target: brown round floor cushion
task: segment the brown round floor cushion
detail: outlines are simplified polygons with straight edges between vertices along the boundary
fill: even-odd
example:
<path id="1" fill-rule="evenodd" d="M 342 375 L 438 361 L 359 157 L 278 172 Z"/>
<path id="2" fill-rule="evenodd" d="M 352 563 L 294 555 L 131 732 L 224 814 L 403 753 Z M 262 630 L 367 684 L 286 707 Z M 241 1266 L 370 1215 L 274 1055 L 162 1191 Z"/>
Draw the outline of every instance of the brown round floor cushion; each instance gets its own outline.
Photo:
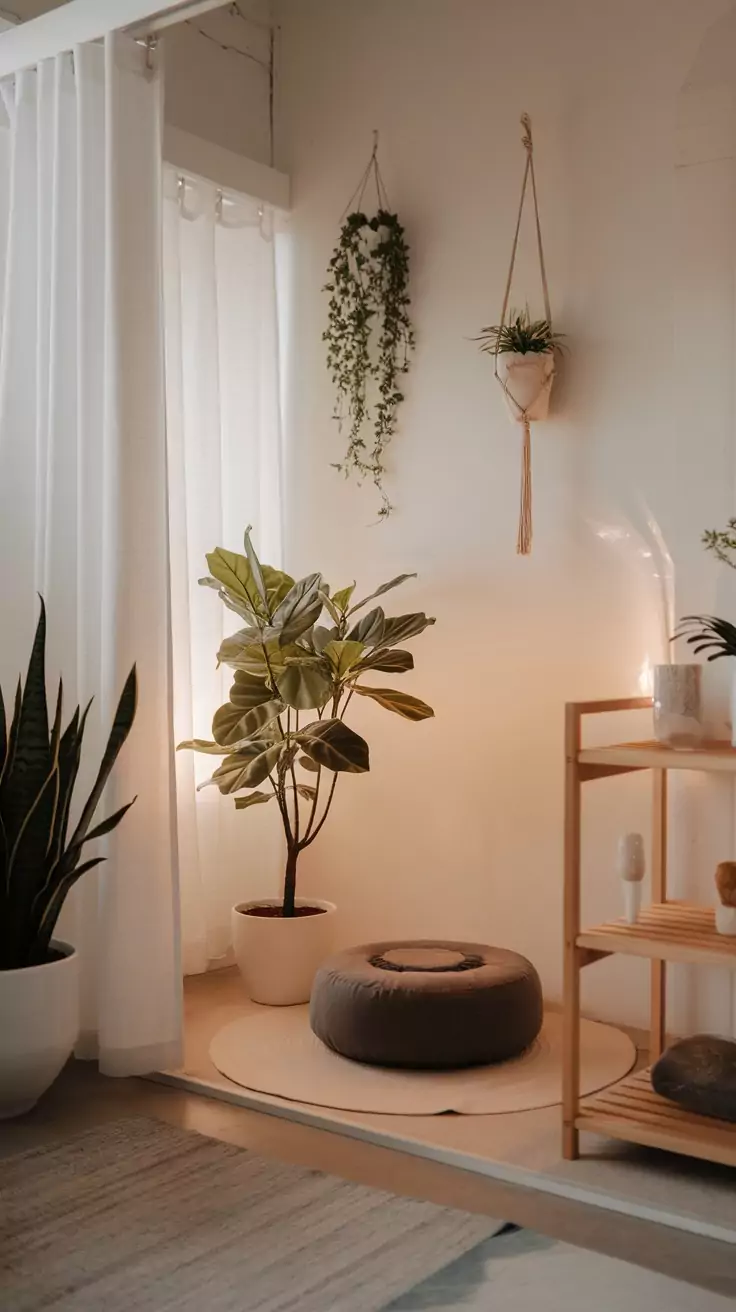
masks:
<path id="1" fill-rule="evenodd" d="M 474 943 L 422 940 L 372 944 L 348 949 L 327 959 L 317 973 L 311 994 L 310 1020 L 313 1033 L 332 1050 L 355 1061 L 382 1066 L 418 1069 L 448 1069 L 496 1063 L 519 1055 L 534 1042 L 542 1025 L 542 995 L 539 977 L 531 962 L 514 952 Z"/>

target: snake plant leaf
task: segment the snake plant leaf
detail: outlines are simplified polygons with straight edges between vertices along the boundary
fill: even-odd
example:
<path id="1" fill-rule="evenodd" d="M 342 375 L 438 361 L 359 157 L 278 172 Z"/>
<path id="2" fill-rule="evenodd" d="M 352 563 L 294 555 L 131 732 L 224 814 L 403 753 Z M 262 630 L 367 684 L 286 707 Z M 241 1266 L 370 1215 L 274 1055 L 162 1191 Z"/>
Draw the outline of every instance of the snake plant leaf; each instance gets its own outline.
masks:
<path id="1" fill-rule="evenodd" d="M 272 800 L 275 795 L 274 793 L 267 793 L 256 791 L 245 796 L 234 798 L 235 809 L 244 809 L 254 805 L 264 804 Z"/>
<path id="2" fill-rule="evenodd" d="M 7 729 L 5 705 L 2 693 L 2 689 L 0 689 L 0 780 L 2 779 L 2 775 L 7 752 Z"/>
<path id="3" fill-rule="evenodd" d="M 19 708 L 14 740 L 14 751 L 11 770 L 3 777 L 2 810 L 8 843 L 12 849 L 20 829 L 32 805 L 39 795 L 53 767 L 49 741 L 49 729 L 45 679 L 45 657 L 46 615 L 45 606 L 42 602 Z"/>
<path id="4" fill-rule="evenodd" d="M 268 601 L 266 585 L 259 560 L 251 541 L 252 526 L 249 525 L 244 534 L 244 547 L 248 563 L 250 568 L 253 581 L 266 610 L 268 612 Z"/>
<path id="5" fill-rule="evenodd" d="M 727 656 L 736 656 L 736 628 L 728 622 L 717 617 L 705 615 L 684 617 L 674 638 L 684 638 L 687 643 L 692 646 L 696 655 L 706 651 L 712 652 L 707 658 L 710 662 Z"/>
<path id="6" fill-rule="evenodd" d="M 92 829 L 88 831 L 81 845 L 85 844 L 100 838 L 113 831 L 121 821 L 124 816 L 134 804 L 137 799 L 137 794 L 131 801 L 125 804 Z"/>
<path id="7" fill-rule="evenodd" d="M 338 719 L 330 719 L 315 722 L 304 729 L 297 737 L 304 753 L 318 765 L 333 772 L 344 772 L 361 773 L 369 770 L 369 750 L 368 745 L 363 738 Z"/>
<path id="8" fill-rule="evenodd" d="M 299 710 L 321 709 L 328 702 L 332 689 L 332 682 L 329 675 L 322 667 L 307 659 L 290 664 L 277 679 L 278 692 L 282 701 L 292 708 Z"/>
<path id="9" fill-rule="evenodd" d="M 54 814 L 58 799 L 58 769 L 56 762 L 27 812 L 9 852 L 6 875 L 12 908 L 11 919 L 12 930 L 17 939 L 21 939 L 29 924 L 31 910 L 37 894 L 46 882 L 47 874 L 45 861 L 49 837 L 53 829 Z"/>
<path id="10" fill-rule="evenodd" d="M 230 702 L 242 712 L 263 704 L 271 700 L 273 695 L 264 678 L 260 677 L 248 670 L 235 669 L 234 679 L 229 696 Z"/>
<path id="11" fill-rule="evenodd" d="M 35 929 L 34 941 L 29 953 L 28 965 L 32 965 L 44 962 L 47 958 L 49 946 L 55 925 L 64 902 L 74 884 L 86 873 L 106 860 L 105 856 L 97 856 L 76 867 L 57 883 L 46 904 Z"/>
<path id="12" fill-rule="evenodd" d="M 399 649 L 378 648 L 366 653 L 354 670 L 352 674 L 358 674 L 368 670 L 374 670 L 379 672 L 402 673 L 414 669 L 414 659 L 412 653 Z"/>
<path id="13" fill-rule="evenodd" d="M 370 647 L 380 644 L 386 621 L 385 613 L 381 607 L 375 607 L 358 621 L 348 633 L 348 639 L 362 642 L 365 646 Z"/>
<path id="14" fill-rule="evenodd" d="M 335 607 L 340 611 L 344 613 L 347 611 L 351 598 L 356 586 L 355 581 L 352 584 L 345 588 L 337 590 L 332 596 L 332 600 Z"/>
<path id="15" fill-rule="evenodd" d="M 92 703 L 90 700 L 81 716 L 78 706 L 60 740 L 58 757 L 59 777 L 59 795 L 49 856 L 54 865 L 59 861 L 66 845 L 69 820 L 74 790 L 79 769 L 86 722 Z"/>
<path id="16" fill-rule="evenodd" d="M 276 698 L 243 712 L 230 703 L 223 705 L 215 714 L 212 727 L 213 737 L 217 744 L 232 748 L 237 744 L 252 737 L 279 716 L 285 709 L 284 703 Z"/>
<path id="17" fill-rule="evenodd" d="M 434 625 L 435 619 L 427 616 L 423 613 L 415 613 L 388 619 L 385 623 L 380 645 L 387 647 L 392 647 L 421 633 L 429 626 Z"/>
<path id="18" fill-rule="evenodd" d="M 70 848 L 80 843 L 84 838 L 105 786 L 122 747 L 128 736 L 134 720 L 137 706 L 137 667 L 133 665 L 124 685 L 115 714 L 103 757 L 95 782 L 85 805 L 70 843 Z"/>
<path id="19" fill-rule="evenodd" d="M 342 680 L 359 660 L 365 649 L 365 644 L 360 641 L 332 641 L 325 647 L 323 655 L 331 663 L 337 680 Z"/>
<path id="20" fill-rule="evenodd" d="M 13 716 L 7 735 L 7 746 L 2 769 L 0 773 L 0 803 L 3 795 L 3 786 L 11 771 L 16 749 L 20 719 L 20 710 L 22 698 L 22 683 L 19 677 L 15 695 Z"/>
<path id="21" fill-rule="evenodd" d="M 276 766 L 282 751 L 282 743 L 268 744 L 259 742 L 255 752 L 251 751 L 254 745 L 250 744 L 225 758 L 222 764 L 207 783 L 200 785 L 200 789 L 211 784 L 216 785 L 222 794 L 228 795 L 244 788 L 254 788 L 264 781 Z"/>
<path id="22" fill-rule="evenodd" d="M 434 716 L 434 711 L 430 706 L 419 699 L 397 690 L 371 687 L 363 685 L 354 685 L 354 692 L 362 696 L 369 697 L 383 707 L 413 721 L 420 721 Z"/>
<path id="23" fill-rule="evenodd" d="M 313 573 L 295 583 L 273 614 L 272 621 L 274 629 L 279 630 L 282 644 L 291 643 L 314 625 L 320 616 L 323 606 L 320 596 L 322 577 L 320 573 Z"/>
<path id="24" fill-rule="evenodd" d="M 349 614 L 352 614 L 359 610 L 369 602 L 386 593 L 410 579 L 417 577 L 416 573 L 404 573 L 383 584 L 373 592 L 351 607 Z"/>

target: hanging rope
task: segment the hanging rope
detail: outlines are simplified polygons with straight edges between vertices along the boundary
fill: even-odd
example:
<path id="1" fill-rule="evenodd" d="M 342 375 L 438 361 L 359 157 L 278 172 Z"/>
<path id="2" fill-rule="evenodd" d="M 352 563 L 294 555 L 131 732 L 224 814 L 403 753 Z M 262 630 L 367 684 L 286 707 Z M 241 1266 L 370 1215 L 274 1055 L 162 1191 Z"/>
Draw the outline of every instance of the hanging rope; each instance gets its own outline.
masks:
<path id="1" fill-rule="evenodd" d="M 378 162 L 379 132 L 374 128 L 373 133 L 373 148 L 367 165 L 356 188 L 342 214 L 340 220 L 340 225 L 354 208 L 360 211 L 366 189 L 372 177 L 375 183 L 379 210 L 389 211 L 390 207 L 387 193 Z"/>
<path id="2" fill-rule="evenodd" d="M 520 514 L 517 541 L 517 554 L 528 555 L 532 550 L 532 486 L 531 463 L 531 411 L 544 390 L 550 388 L 554 374 L 554 365 L 536 395 L 524 408 L 513 395 L 506 380 L 499 375 L 498 364 L 500 338 L 499 334 L 494 355 L 494 373 L 519 421 L 523 426 Z M 499 325 L 502 330 L 506 322 L 518 248 L 521 224 L 528 186 L 530 182 L 534 211 L 539 261 L 546 320 L 551 326 L 551 311 L 541 230 L 534 165 L 531 121 L 527 113 L 521 115 L 522 143 L 526 152 L 526 159 L 512 248 Z"/>

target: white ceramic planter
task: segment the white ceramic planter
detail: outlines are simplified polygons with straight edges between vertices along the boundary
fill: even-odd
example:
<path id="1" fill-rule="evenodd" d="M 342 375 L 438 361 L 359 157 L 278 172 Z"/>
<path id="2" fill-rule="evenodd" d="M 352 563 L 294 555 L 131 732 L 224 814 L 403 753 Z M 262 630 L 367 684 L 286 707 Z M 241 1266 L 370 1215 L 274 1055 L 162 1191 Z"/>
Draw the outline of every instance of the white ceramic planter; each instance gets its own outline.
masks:
<path id="1" fill-rule="evenodd" d="M 718 933 L 728 936 L 736 936 L 736 907 L 726 906 L 716 902 L 715 913 L 715 920 Z"/>
<path id="2" fill-rule="evenodd" d="M 532 421 L 544 420 L 548 415 L 550 396 L 555 370 L 554 351 L 537 353 L 502 352 L 496 357 L 496 364 L 498 376 L 504 387 L 504 394 L 508 410 L 513 420 L 521 420 L 525 411 L 526 418 Z"/>
<path id="3" fill-rule="evenodd" d="M 280 906 L 280 899 L 262 899 L 237 905 L 232 912 L 232 933 L 236 960 L 247 989 L 252 999 L 258 1003 L 280 1006 L 308 1003 L 316 970 L 332 949 L 336 907 L 332 902 L 297 897 L 296 906 L 313 906 L 323 908 L 322 914 L 287 919 L 260 917 L 246 914 L 250 908 L 261 906 Z"/>
<path id="4" fill-rule="evenodd" d="M 79 1031 L 78 960 L 74 948 L 63 942 L 52 942 L 52 947 L 65 955 L 61 959 L 37 966 L 0 972 L 0 1120 L 20 1115 L 31 1109 L 56 1078 L 72 1053 Z"/>

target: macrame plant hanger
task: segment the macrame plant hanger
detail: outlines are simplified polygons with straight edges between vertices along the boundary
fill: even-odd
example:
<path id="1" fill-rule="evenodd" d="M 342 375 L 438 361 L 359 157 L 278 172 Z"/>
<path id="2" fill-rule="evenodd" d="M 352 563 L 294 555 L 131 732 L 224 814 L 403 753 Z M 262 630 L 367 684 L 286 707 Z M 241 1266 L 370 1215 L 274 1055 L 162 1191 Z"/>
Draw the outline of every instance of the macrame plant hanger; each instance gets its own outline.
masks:
<path id="1" fill-rule="evenodd" d="M 545 391 L 549 393 L 554 375 L 554 366 L 541 386 L 538 395 L 523 407 L 510 391 L 508 381 L 500 376 L 498 367 L 499 343 L 497 339 L 494 357 L 494 374 L 503 390 L 511 412 L 524 429 L 523 436 L 520 512 L 517 542 L 517 554 L 530 555 L 532 543 L 531 421 L 536 417 L 533 412 L 536 403 Z M 526 152 L 526 159 L 509 269 L 505 289 L 499 326 L 503 329 L 506 319 L 519 241 L 520 229 L 528 185 L 530 184 L 534 210 L 540 271 L 546 320 L 551 325 L 551 311 L 540 222 L 534 165 L 531 120 L 525 112 L 521 117 L 523 132 L 522 143 Z"/>
<path id="2" fill-rule="evenodd" d="M 378 162 L 378 155 L 379 135 L 378 130 L 374 129 L 372 151 L 367 165 L 358 185 L 341 215 L 340 224 L 344 222 L 345 218 L 354 210 L 360 211 L 365 193 L 372 175 L 376 188 L 379 210 L 388 211 L 390 207 L 386 189 Z"/>

